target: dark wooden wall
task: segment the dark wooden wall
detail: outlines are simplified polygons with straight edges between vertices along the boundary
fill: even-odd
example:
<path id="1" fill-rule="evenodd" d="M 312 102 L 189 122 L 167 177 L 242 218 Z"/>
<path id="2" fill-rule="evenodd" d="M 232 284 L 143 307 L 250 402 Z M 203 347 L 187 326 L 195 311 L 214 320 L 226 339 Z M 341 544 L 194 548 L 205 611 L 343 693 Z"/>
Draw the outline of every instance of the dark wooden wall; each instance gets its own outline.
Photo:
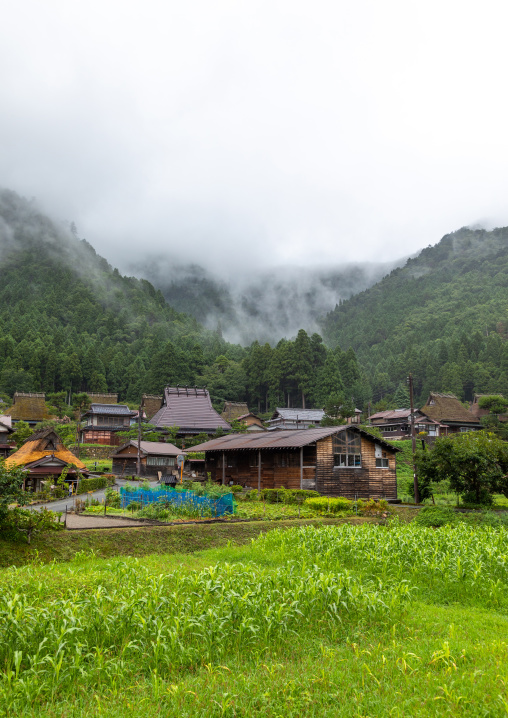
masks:
<path id="1" fill-rule="evenodd" d="M 362 468 L 334 468 L 332 436 L 323 439 L 318 442 L 317 451 L 318 456 L 316 478 L 316 490 L 326 496 L 341 496 L 352 499 L 356 497 L 363 498 L 386 498 L 393 499 L 397 498 L 397 493 L 395 459 L 395 452 L 383 449 L 383 456 L 389 459 L 389 468 L 376 468 L 375 451 L 375 443 L 363 436 L 361 440 Z"/>
<path id="2" fill-rule="evenodd" d="M 349 498 L 397 498 L 395 459 L 395 452 L 383 448 L 383 456 L 389 460 L 389 468 L 376 468 L 375 451 L 375 443 L 362 436 L 362 468 L 334 468 L 332 436 L 319 440 L 314 446 L 304 447 L 304 460 L 303 489 L 314 489 L 327 496 L 343 496 Z M 266 450 L 261 452 L 261 488 L 275 488 L 300 489 L 300 449 L 292 451 L 294 466 L 276 466 L 275 450 Z M 233 458 L 234 466 L 226 466 L 224 474 L 226 484 L 233 483 L 258 489 L 258 466 L 250 466 L 250 451 L 225 452 L 227 465 L 229 457 Z M 206 471 L 210 473 L 213 481 L 222 482 L 222 452 L 206 452 Z"/>

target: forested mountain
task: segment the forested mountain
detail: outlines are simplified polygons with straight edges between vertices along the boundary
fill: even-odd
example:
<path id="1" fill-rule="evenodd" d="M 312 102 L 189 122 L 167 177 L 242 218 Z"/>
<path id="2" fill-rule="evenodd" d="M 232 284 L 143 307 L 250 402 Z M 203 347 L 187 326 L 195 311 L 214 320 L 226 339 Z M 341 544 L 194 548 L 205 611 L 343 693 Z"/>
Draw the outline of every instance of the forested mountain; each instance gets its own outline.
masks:
<path id="1" fill-rule="evenodd" d="M 470 399 L 473 392 L 508 394 L 508 228 L 487 231 L 464 229 L 444 237 L 437 245 L 426 249 L 367 290 L 341 302 L 323 321 L 325 343 L 317 332 L 310 335 L 302 329 L 274 344 L 255 341 L 247 347 L 225 342 L 220 330 L 205 329 L 196 319 L 174 310 L 148 280 L 124 277 L 71 229 L 53 222 L 32 203 L 9 191 L 0 192 L 0 393 L 11 395 L 16 391 L 115 391 L 122 400 L 138 402 L 142 393 L 161 393 L 164 384 L 207 385 L 217 408 L 224 400 L 247 401 L 250 407 L 268 411 L 276 406 L 322 407 L 332 395 L 341 394 L 360 407 L 383 400 L 390 405 L 407 405 L 406 376 L 410 370 L 415 374 L 417 402 L 424 401 L 429 390 L 453 391 L 462 399 Z"/>
<path id="2" fill-rule="evenodd" d="M 225 342 L 219 331 L 207 331 L 195 319 L 175 311 L 147 280 L 122 276 L 97 254 L 89 243 L 76 237 L 74 231 L 49 219 L 34 204 L 9 191 L 0 193 L 0 392 L 11 396 L 16 391 L 118 391 L 121 400 L 139 401 L 142 393 L 161 393 L 165 384 L 207 385 L 217 407 L 225 400 L 245 401 L 264 410 L 280 405 L 322 406 L 332 392 L 347 386 L 358 397 L 362 396 L 363 380 L 354 353 L 326 349 L 317 333 L 310 338 L 303 329 L 293 340 L 280 340 L 276 347 L 255 342 L 247 348 Z"/>
<path id="3" fill-rule="evenodd" d="M 405 260 L 381 263 L 358 263 L 322 269 L 311 267 L 300 268 L 288 266 L 267 270 L 245 268 L 232 273 L 224 280 L 210 270 L 194 264 L 178 263 L 169 257 L 157 256 L 137 266 L 130 266 L 129 271 L 146 278 L 161 291 L 168 303 L 179 311 L 190 313 L 211 330 L 220 325 L 224 338 L 247 346 L 254 340 L 276 344 L 282 337 L 293 338 L 301 327 L 309 333 L 319 331 L 319 320 L 339 302 L 371 286 Z"/>
<path id="4" fill-rule="evenodd" d="M 374 286 L 342 303 L 329 313 L 323 323 L 323 335 L 328 345 L 352 346 L 371 381 L 374 400 L 394 392 L 410 371 L 414 372 L 417 399 L 425 400 L 429 390 L 450 390 L 462 399 L 469 400 L 474 393 L 508 393 L 508 228 L 491 230 L 463 228 L 443 237 L 437 245 L 426 248 L 415 258 L 409 259 L 404 267 L 396 269 Z"/>
<path id="5" fill-rule="evenodd" d="M 176 383 L 193 383 L 197 373 L 225 351 L 226 343 L 215 333 L 206 331 L 193 318 L 180 314 L 170 307 L 149 282 L 122 276 L 97 254 L 89 243 L 74 236 L 70 229 L 57 224 L 41 213 L 35 205 L 8 191 L 1 191 L 0 196 L 0 390 L 12 395 L 13 391 L 43 390 L 49 392 L 61 390 L 118 391 L 123 399 L 138 400 L 142 392 L 158 392 L 169 377 Z"/>

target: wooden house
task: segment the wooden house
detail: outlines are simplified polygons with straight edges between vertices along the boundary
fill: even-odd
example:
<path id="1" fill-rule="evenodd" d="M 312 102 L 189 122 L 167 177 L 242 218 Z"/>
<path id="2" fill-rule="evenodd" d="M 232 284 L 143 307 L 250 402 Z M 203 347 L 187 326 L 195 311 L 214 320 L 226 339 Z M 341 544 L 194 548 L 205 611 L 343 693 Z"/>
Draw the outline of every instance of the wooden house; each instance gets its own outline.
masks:
<path id="1" fill-rule="evenodd" d="M 15 392 L 13 399 L 13 405 L 4 413 L 12 418 L 13 425 L 20 421 L 26 421 L 31 427 L 42 421 L 55 418 L 51 415 L 46 406 L 44 393 L 29 393 Z"/>
<path id="2" fill-rule="evenodd" d="M 260 489 L 266 488 L 313 489 L 327 496 L 397 499 L 395 455 L 398 449 L 355 425 L 335 427 L 276 431 L 256 434 L 232 434 L 194 446 L 193 451 L 205 451 L 205 470 L 211 474 L 212 480 L 226 484 L 233 483 Z"/>
<path id="3" fill-rule="evenodd" d="M 171 443 L 140 441 L 140 476 L 157 478 L 159 473 L 164 474 L 172 471 L 177 465 L 176 459 L 178 455 L 186 453 Z M 137 474 L 138 440 L 132 440 L 125 443 L 113 452 L 111 456 L 113 461 L 112 472 L 120 476 Z"/>
<path id="4" fill-rule="evenodd" d="M 5 458 L 10 454 L 12 450 L 16 448 L 15 442 L 10 438 L 14 430 L 12 427 L 12 416 L 0 415 L 0 458 Z"/>
<path id="5" fill-rule="evenodd" d="M 266 423 L 269 429 L 306 429 L 310 426 L 319 426 L 324 416 L 324 410 L 320 409 L 284 408 L 277 408 L 270 419 Z"/>
<path id="6" fill-rule="evenodd" d="M 411 410 L 404 408 L 402 409 L 388 410 L 377 412 L 368 417 L 368 420 L 371 425 L 377 427 L 382 433 L 383 437 L 390 440 L 399 439 L 406 439 L 411 437 Z M 415 412 L 415 433 L 424 432 L 430 437 L 437 437 L 446 427 L 417 410 Z"/>
<path id="7" fill-rule="evenodd" d="M 443 428 L 442 433 L 446 434 L 462 432 L 481 429 L 481 424 L 479 418 L 470 411 L 464 407 L 455 395 L 431 392 L 426 404 L 421 408 L 420 412 L 431 419 L 441 424 Z"/>
<path id="8" fill-rule="evenodd" d="M 262 421 L 258 416 L 251 412 L 247 413 L 247 414 L 237 417 L 237 421 L 241 422 L 247 426 L 247 431 L 251 432 L 254 431 L 265 431 L 267 430 Z"/>
<path id="9" fill-rule="evenodd" d="M 215 434 L 219 428 L 226 432 L 231 430 L 230 424 L 221 417 L 212 405 L 209 393 L 206 389 L 195 387 L 169 387 L 165 387 L 162 407 L 152 418 L 151 423 L 158 428 L 178 427 L 178 436 L 182 437 L 204 433 L 210 435 Z"/>
<path id="10" fill-rule="evenodd" d="M 230 424 L 233 420 L 238 420 L 242 416 L 249 414 L 249 410 L 248 406 L 246 402 L 238 402 L 226 401 L 224 404 L 223 409 L 221 413 L 221 417 Z"/>
<path id="11" fill-rule="evenodd" d="M 37 491 L 41 489 L 41 484 L 48 481 L 55 485 L 65 468 L 69 468 L 66 478 L 66 483 L 76 483 L 78 479 L 78 472 L 87 477 L 88 472 L 84 463 L 68 450 L 64 446 L 58 435 L 51 427 L 39 430 L 30 436 L 24 444 L 14 453 L 5 460 L 6 467 L 21 467 L 29 471 L 25 484 L 26 490 Z"/>
<path id="12" fill-rule="evenodd" d="M 116 446 L 122 444 L 124 440 L 123 437 L 118 437 L 117 433 L 120 431 L 127 431 L 132 423 L 136 420 L 138 412 L 130 410 L 128 406 L 124 404 L 100 404 L 92 403 L 90 408 L 83 416 L 86 421 L 86 425 L 81 430 L 81 439 L 83 443 L 99 444 Z"/>

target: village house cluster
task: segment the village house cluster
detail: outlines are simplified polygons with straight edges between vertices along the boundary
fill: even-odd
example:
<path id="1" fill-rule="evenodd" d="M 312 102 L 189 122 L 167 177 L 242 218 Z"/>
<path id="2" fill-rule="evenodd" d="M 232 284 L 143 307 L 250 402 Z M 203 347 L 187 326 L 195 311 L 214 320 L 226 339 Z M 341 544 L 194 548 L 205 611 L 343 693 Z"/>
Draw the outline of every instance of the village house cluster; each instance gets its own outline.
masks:
<path id="1" fill-rule="evenodd" d="M 263 422 L 245 403 L 226 401 L 220 414 L 213 407 L 209 393 L 205 388 L 167 386 L 161 396 L 143 394 L 138 411 L 118 402 L 118 394 L 89 394 L 90 406 L 82 415 L 79 430 L 79 442 L 111 447 L 113 473 L 121 476 L 136 475 L 161 479 L 176 474 L 178 457 L 189 453 L 169 441 L 125 440 L 121 434 L 140 422 L 148 422 L 162 433 L 184 441 L 199 435 L 204 441 L 192 447 L 192 452 L 202 454 L 205 458 L 187 457 L 187 468 L 197 477 L 208 477 L 223 484 L 238 484 L 255 488 L 314 489 L 327 496 L 397 499 L 395 454 L 400 450 L 390 440 L 409 438 L 411 434 L 411 411 L 405 408 L 377 412 L 363 419 L 359 409 L 341 426 L 321 426 L 325 411 L 317 409 L 277 408 L 269 420 Z M 88 476 L 85 464 L 71 451 L 65 447 L 54 428 L 36 430 L 16 452 L 11 438 L 17 423 L 23 420 L 32 427 L 51 418 L 43 393 L 15 393 L 12 406 L 0 416 L 0 455 L 6 458 L 6 466 L 21 466 L 29 470 L 25 488 L 36 491 L 49 478 L 56 482 L 64 470 L 67 483 L 75 482 L 77 474 Z M 414 412 L 415 432 L 428 441 L 447 434 L 481 429 L 482 411 L 477 394 L 468 410 L 454 395 L 431 392 L 425 405 Z M 368 425 L 379 428 L 382 439 L 368 432 Z M 235 434 L 234 427 L 240 424 L 243 432 Z"/>

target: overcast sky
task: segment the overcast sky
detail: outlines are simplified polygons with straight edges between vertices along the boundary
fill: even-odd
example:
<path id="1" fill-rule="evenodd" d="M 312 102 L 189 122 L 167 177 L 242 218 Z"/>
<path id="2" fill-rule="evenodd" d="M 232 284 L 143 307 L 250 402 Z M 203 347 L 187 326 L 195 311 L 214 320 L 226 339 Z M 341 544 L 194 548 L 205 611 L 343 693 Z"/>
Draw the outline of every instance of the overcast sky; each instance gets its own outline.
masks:
<path id="1" fill-rule="evenodd" d="M 78 231 L 114 264 L 125 264 L 124 257 L 163 251 L 179 258 L 237 272 L 239 266 L 294 264 L 339 265 L 348 260 L 390 260 L 413 252 L 463 225 L 479 223 L 489 227 L 508 224 L 508 135 L 506 77 L 506 4 L 499 0 L 366 0 L 330 1 L 124 0 L 20 0 L 3 3 L 0 31 L 0 185 L 36 199 L 56 217 L 77 222 Z"/>

